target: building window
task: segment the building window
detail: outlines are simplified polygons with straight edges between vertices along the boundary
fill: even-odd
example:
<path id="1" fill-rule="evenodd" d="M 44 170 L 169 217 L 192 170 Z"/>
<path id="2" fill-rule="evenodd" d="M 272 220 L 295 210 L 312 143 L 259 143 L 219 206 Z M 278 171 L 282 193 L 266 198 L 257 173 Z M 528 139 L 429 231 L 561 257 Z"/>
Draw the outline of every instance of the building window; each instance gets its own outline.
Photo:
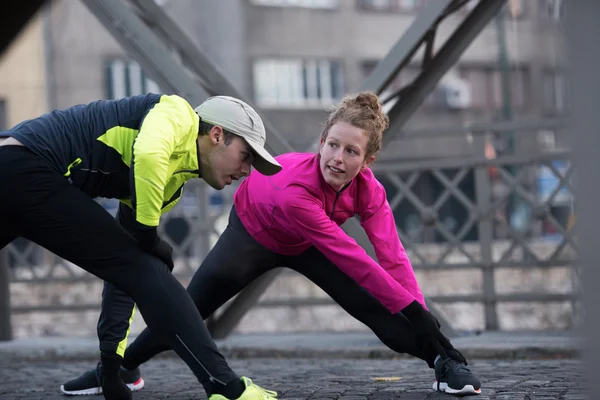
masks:
<path id="1" fill-rule="evenodd" d="M 562 0 L 538 0 L 538 13 L 541 19 L 558 22 L 563 20 L 564 16 L 564 3 L 566 3 Z"/>
<path id="2" fill-rule="evenodd" d="M 338 4 L 338 0 L 249 0 L 253 5 L 262 6 L 287 7 L 309 8 L 322 9 L 331 9 L 336 8 Z"/>
<path id="3" fill-rule="evenodd" d="M 559 115 L 565 113 L 565 79 L 563 73 L 556 71 L 545 71 L 542 73 L 543 107 L 543 113 L 549 115 Z"/>
<path id="4" fill-rule="evenodd" d="M 525 0 L 509 0 L 506 6 L 506 12 L 505 16 L 508 18 L 513 18 L 517 19 L 525 16 Z"/>
<path id="5" fill-rule="evenodd" d="M 254 83 L 254 91 L 257 103 L 264 107 L 305 107 L 331 105 L 338 101 L 343 95 L 343 76 L 341 62 L 333 60 L 268 59 L 255 60 L 253 71 Z"/>
<path id="6" fill-rule="evenodd" d="M 528 102 L 529 87 L 530 83 L 528 70 L 521 68 L 512 68 L 509 72 L 509 87 L 511 100 L 510 101 L 512 108 L 518 111 L 524 111 Z M 492 70 L 491 72 L 493 103 L 493 109 L 500 109 L 504 103 L 503 98 L 502 75 L 499 70 Z"/>
<path id="7" fill-rule="evenodd" d="M 413 12 L 418 10 L 425 5 L 426 1 L 424 0 L 357 0 L 357 7 L 365 10 L 401 12 Z"/>
<path id="8" fill-rule="evenodd" d="M 459 66 L 460 76 L 470 85 L 471 99 L 471 108 L 474 110 L 491 111 L 500 109 L 504 103 L 503 98 L 502 75 L 498 69 L 484 66 Z M 524 67 L 512 67 L 509 73 L 509 87 L 511 99 L 510 104 L 515 111 L 526 111 L 530 96 L 530 77 L 529 70 Z"/>
<path id="9" fill-rule="evenodd" d="M 149 93 L 161 93 L 160 89 L 156 83 L 144 74 L 140 66 L 136 61 L 120 59 L 112 59 L 106 62 L 106 97 L 109 99 L 114 99 Z"/>

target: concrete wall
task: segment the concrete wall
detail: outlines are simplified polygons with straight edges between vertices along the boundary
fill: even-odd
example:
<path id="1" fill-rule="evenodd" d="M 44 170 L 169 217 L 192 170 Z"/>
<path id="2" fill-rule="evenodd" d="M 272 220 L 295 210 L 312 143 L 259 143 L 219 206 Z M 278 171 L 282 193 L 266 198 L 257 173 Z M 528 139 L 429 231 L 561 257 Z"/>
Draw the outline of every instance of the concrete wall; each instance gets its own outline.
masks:
<path id="1" fill-rule="evenodd" d="M 105 97 L 105 64 L 107 59 L 111 57 L 124 57 L 124 51 L 111 35 L 80 1 L 60 0 L 52 0 L 51 38 L 53 44 L 52 65 L 53 74 L 55 81 L 55 108 L 61 108 L 80 103 L 85 103 Z"/>
<path id="2" fill-rule="evenodd" d="M 363 79 L 362 62 L 383 58 L 413 21 L 416 13 L 384 13 L 357 9 L 355 1 L 339 1 L 337 8 L 331 10 L 256 6 L 247 0 L 196 1 L 192 0 L 162 1 L 166 11 L 208 55 L 224 74 L 244 95 L 253 96 L 252 62 L 261 57 L 333 58 L 343 60 L 344 90 L 348 93 L 357 91 Z M 51 4 L 51 16 L 45 26 L 38 20 L 14 47 L 23 49 L 6 54 L 4 64 L 9 63 L 20 72 L 18 81 L 8 77 L 10 73 L 3 73 L 4 87 L 20 88 L 14 96 L 26 97 L 25 101 L 14 98 L 9 106 L 10 122 L 38 113 L 42 109 L 59 108 L 106 97 L 106 63 L 109 58 L 126 56 L 121 47 L 80 1 L 54 0 Z M 538 19 L 534 2 L 527 2 L 526 18 L 506 21 L 506 33 L 509 57 L 513 63 L 530 67 L 531 104 L 527 111 L 529 116 L 541 116 L 541 72 L 547 67 L 560 67 L 565 56 L 563 34 L 559 25 Z M 322 106 L 308 109 L 265 109 L 261 110 L 298 150 L 306 150 L 318 135 L 327 115 Z M 444 138 L 437 140 L 426 139 L 395 143 L 387 152 L 391 158 L 430 157 L 467 154 L 471 151 L 465 138 Z M 412 117 L 407 126 L 459 126 L 467 122 L 492 120 L 494 116 L 489 112 L 462 111 L 458 112 L 433 112 L 421 110 Z M 461 57 L 461 62 L 494 66 L 497 62 L 497 31 L 493 20 Z M 436 41 L 438 48 L 466 14 L 463 12 L 449 17 L 441 24 Z M 44 54 L 41 38 L 44 28 L 49 43 Z M 34 87 L 48 93 L 36 96 L 28 93 Z M 36 36 L 37 45 L 27 44 L 30 36 Z M 35 98 L 35 103 L 45 107 L 35 107 L 29 98 Z M 46 74 L 51 85 L 42 83 Z"/>
<path id="3" fill-rule="evenodd" d="M 251 95 L 251 88 L 246 75 L 248 66 L 247 62 L 246 43 L 247 21 L 244 14 L 245 10 L 244 6 L 247 1 L 241 0 L 200 1 L 196 0 L 172 0 L 165 2 L 164 7 L 166 11 L 201 49 L 206 52 L 211 60 L 216 64 L 221 71 L 234 85 L 240 91 L 247 96 Z"/>

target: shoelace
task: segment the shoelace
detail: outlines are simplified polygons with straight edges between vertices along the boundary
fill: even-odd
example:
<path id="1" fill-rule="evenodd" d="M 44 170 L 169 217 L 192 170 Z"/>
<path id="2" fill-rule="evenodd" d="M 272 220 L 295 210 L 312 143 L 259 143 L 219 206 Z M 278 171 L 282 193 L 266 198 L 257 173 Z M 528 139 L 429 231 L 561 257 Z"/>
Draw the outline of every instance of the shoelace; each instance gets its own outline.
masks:
<path id="1" fill-rule="evenodd" d="M 246 378 L 249 384 L 255 388 L 257 389 L 257 390 L 263 397 L 266 400 L 274 398 L 277 398 L 277 392 L 265 389 L 254 383 L 253 383 L 251 379 L 247 378 Z"/>
<path id="2" fill-rule="evenodd" d="M 446 372 L 449 367 L 454 373 L 463 372 L 471 373 L 470 369 L 464 364 L 451 358 L 446 358 L 439 361 L 443 363 L 440 368 L 440 371 Z M 440 383 L 441 379 L 437 379 L 437 390 L 440 391 Z"/>
<path id="3" fill-rule="evenodd" d="M 447 359 L 449 360 L 444 360 L 446 361 L 446 365 L 449 365 L 451 369 L 455 372 L 471 372 L 469 368 L 463 363 L 460 362 L 453 359 Z"/>

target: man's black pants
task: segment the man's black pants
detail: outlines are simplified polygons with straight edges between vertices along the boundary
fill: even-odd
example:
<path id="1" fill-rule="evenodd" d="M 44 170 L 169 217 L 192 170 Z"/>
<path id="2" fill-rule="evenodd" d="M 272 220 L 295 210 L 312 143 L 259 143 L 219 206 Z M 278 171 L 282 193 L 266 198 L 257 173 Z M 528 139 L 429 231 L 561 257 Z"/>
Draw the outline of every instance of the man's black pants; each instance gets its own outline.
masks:
<path id="1" fill-rule="evenodd" d="M 97 330 L 100 351 L 106 353 L 114 353 L 123 357 L 126 347 L 132 321 L 135 314 L 135 302 L 124 292 L 111 283 L 105 281 L 102 294 L 102 303 L 100 316 L 98 321 Z M 116 217 L 116 221 L 129 233 L 133 234 L 135 219 L 132 210 L 127 206 L 120 203 Z"/>
<path id="2" fill-rule="evenodd" d="M 134 240 L 112 217 L 101 205 L 70 184 L 59 172 L 52 170 L 46 162 L 23 146 L 2 146 L 0 150 L 0 249 L 20 235 L 82 268 L 126 293 L 134 301 L 154 335 L 177 353 L 192 370 L 201 382 L 225 384 L 237 378 L 217 348 L 210 336 L 196 306 L 184 288 L 172 275 L 165 264 L 158 259 L 142 251 Z"/>

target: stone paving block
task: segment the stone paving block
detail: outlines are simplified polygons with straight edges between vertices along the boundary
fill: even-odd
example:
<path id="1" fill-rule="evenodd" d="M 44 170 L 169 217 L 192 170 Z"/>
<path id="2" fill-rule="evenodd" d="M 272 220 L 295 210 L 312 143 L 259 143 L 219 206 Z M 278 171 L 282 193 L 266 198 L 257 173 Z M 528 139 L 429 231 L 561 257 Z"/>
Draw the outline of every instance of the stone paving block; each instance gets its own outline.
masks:
<path id="1" fill-rule="evenodd" d="M 449 400 L 456 397 L 432 391 L 433 373 L 422 361 L 408 360 L 274 359 L 252 359 L 248 360 L 233 360 L 229 363 L 237 373 L 249 376 L 259 385 L 278 392 L 281 400 L 388 400 L 403 399 Z M 515 360 L 511 362 L 494 360 L 475 360 L 469 365 L 483 382 L 482 395 L 462 398 L 482 400 L 529 400 L 540 399 L 579 400 L 587 399 L 581 387 L 583 376 L 579 360 Z M 70 400 L 58 392 L 60 384 L 95 366 L 95 362 L 22 362 L 0 367 L 0 400 Z M 201 386 L 182 361 L 173 359 L 152 360 L 142 367 L 142 374 L 146 382 L 146 387 L 133 395 L 135 400 L 206 400 L 205 395 Z M 375 381 L 375 377 L 402 377 L 394 381 Z M 101 396 L 80 398 L 84 400 L 102 400 Z"/>

